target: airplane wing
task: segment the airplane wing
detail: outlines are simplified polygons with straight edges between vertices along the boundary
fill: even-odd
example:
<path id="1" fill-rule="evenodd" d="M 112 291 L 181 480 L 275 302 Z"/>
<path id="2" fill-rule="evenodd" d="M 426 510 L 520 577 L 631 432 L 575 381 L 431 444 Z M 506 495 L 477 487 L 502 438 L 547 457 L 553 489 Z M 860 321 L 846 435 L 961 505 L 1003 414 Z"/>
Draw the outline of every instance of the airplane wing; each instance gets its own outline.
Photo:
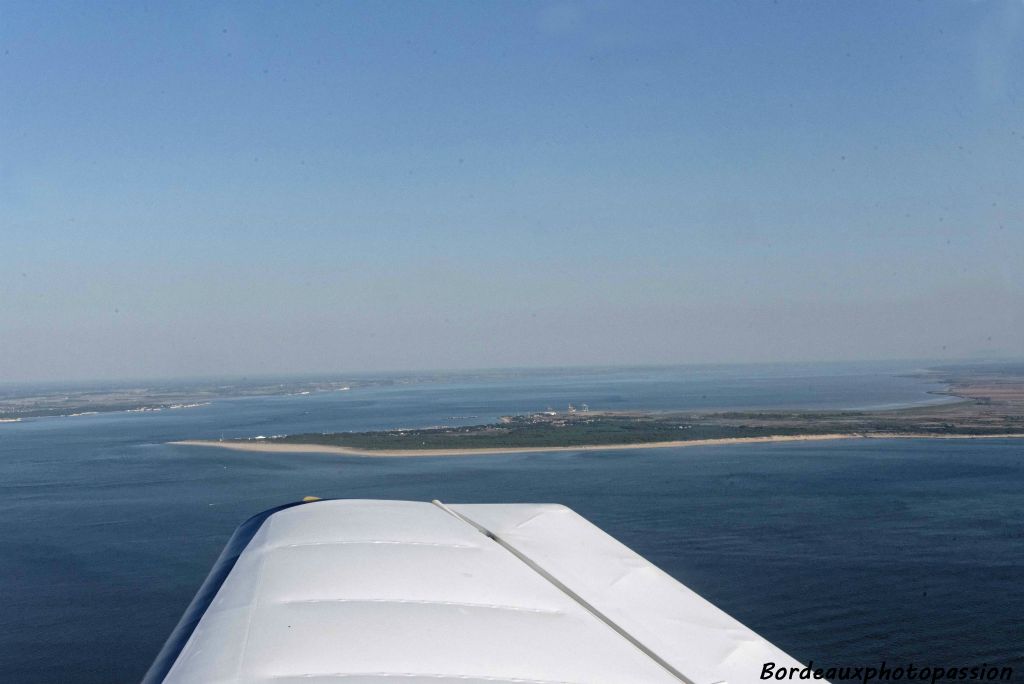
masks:
<path id="1" fill-rule="evenodd" d="M 405 684 L 609 684 L 640 683 L 740 684 L 758 682 L 764 662 L 800 668 L 801 664 L 566 507 L 549 504 L 460 504 L 367 500 L 326 500 L 280 507 L 255 516 L 240 527 L 144 679 L 144 684 L 380 684 L 393 681 Z"/>

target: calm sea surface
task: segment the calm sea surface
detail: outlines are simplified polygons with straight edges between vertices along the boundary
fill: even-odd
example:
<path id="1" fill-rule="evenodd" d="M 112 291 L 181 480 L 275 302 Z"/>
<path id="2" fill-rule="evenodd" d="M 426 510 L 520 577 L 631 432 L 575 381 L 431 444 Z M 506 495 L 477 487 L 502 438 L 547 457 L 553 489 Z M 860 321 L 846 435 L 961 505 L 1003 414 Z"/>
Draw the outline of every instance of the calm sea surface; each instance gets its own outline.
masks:
<path id="1" fill-rule="evenodd" d="M 1013 665 L 1024 681 L 1024 442 L 1011 440 L 870 440 L 658 449 L 646 451 L 531 454 L 464 458 L 364 459 L 322 455 L 271 455 L 166 445 L 169 440 L 484 422 L 502 414 L 587 403 L 594 409 L 667 409 L 783 407 L 857 408 L 934 401 L 936 386 L 899 375 L 907 366 L 742 367 L 531 373 L 413 383 L 305 395 L 223 400 L 193 409 L 40 419 L 0 426 L 0 681 L 102 683 L 137 682 L 173 627 L 236 525 L 257 511 L 307 495 L 471 502 L 559 502 L 570 506 L 796 657 L 822 664 Z"/>

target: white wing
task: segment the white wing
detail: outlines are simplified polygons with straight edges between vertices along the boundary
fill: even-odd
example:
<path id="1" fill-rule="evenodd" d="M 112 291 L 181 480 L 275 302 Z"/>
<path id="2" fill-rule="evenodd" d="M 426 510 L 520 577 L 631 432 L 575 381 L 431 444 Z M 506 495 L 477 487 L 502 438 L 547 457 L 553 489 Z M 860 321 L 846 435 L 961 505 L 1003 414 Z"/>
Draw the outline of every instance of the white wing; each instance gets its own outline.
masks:
<path id="1" fill-rule="evenodd" d="M 285 508 L 249 522 L 250 529 L 228 549 L 144 681 L 170 683 L 369 684 L 393 681 L 408 684 L 549 683 L 598 684 L 685 682 L 700 684 L 757 682 L 764 662 L 800 668 L 797 662 L 566 507 L 546 504 L 472 505 L 366 500 L 329 500 Z"/>

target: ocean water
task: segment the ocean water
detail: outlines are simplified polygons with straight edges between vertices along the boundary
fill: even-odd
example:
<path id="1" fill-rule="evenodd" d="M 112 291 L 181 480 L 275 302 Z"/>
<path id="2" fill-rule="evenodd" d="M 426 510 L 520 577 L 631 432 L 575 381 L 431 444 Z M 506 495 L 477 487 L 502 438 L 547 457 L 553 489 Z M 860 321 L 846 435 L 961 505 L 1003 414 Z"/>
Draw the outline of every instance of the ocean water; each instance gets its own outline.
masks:
<path id="1" fill-rule="evenodd" d="M 903 376 L 904 366 L 859 365 L 557 371 L 399 383 L 342 392 L 224 400 L 193 409 L 40 419 L 0 426 L 0 682 L 134 683 L 142 676 L 236 525 L 257 511 L 307 495 L 477 502 L 556 501 L 570 506 L 799 659 L 824 664 L 1011 665 L 1024 674 L 1021 610 L 1024 600 L 1024 440 L 873 440 L 739 445 L 611 452 L 528 454 L 463 458 L 371 459 L 318 455 L 260 454 L 168 445 L 169 440 L 481 422 L 505 413 L 587 403 L 594 409 L 668 409 L 778 407 L 854 408 L 935 401 L 937 386 Z"/>

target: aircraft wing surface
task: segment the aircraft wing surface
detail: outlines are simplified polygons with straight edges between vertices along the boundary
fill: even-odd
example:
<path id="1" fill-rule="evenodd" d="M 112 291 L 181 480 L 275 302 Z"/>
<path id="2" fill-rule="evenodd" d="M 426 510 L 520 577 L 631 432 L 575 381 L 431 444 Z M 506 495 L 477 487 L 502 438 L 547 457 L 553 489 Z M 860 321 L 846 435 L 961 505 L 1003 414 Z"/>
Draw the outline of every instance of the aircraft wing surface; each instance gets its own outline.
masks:
<path id="1" fill-rule="evenodd" d="M 802 665 L 566 507 L 549 504 L 453 504 L 368 500 L 327 500 L 277 508 L 252 518 L 240 527 L 147 675 L 144 684 L 384 684 L 503 684 L 754 683 L 766 661 L 790 668 Z"/>

